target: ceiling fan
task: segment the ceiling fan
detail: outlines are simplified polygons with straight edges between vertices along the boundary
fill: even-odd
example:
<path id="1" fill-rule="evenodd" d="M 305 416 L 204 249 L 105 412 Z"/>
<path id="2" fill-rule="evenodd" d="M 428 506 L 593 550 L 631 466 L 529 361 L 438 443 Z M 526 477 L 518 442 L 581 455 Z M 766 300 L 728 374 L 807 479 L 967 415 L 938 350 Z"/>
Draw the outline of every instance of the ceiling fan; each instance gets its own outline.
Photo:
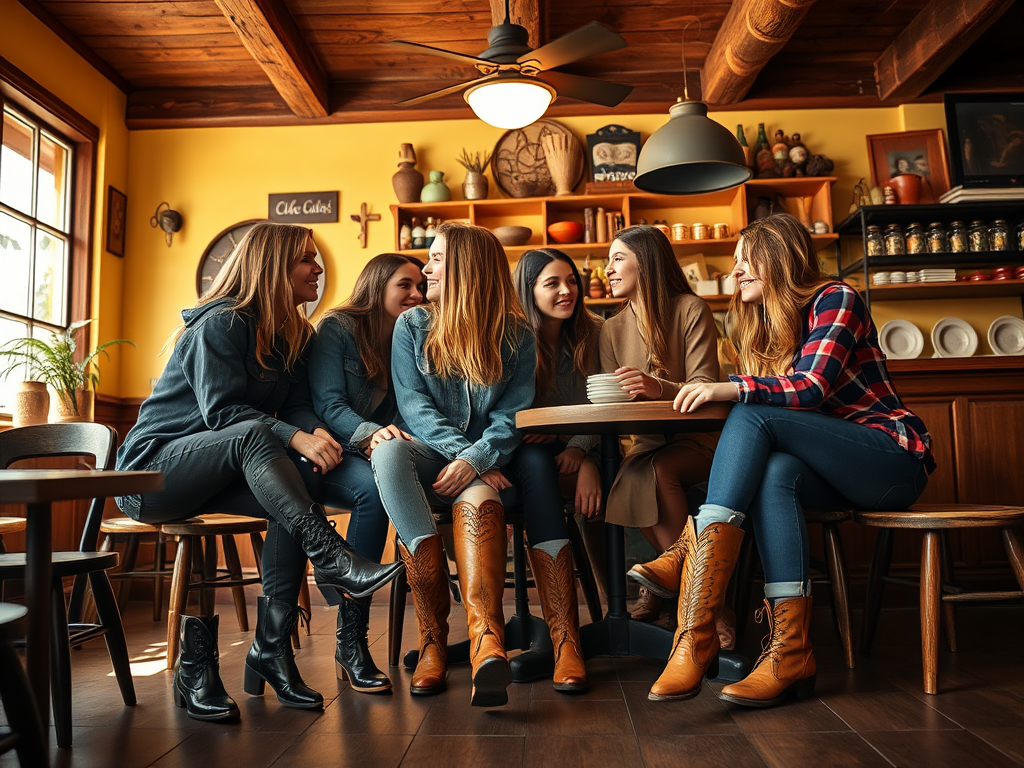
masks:
<path id="1" fill-rule="evenodd" d="M 488 33 L 488 48 L 477 56 L 459 53 L 408 41 L 393 41 L 389 44 L 411 51 L 439 56 L 472 64 L 483 76 L 399 102 L 395 106 L 413 106 L 464 90 L 464 97 L 478 117 L 492 125 L 504 128 L 518 128 L 530 124 L 540 117 L 554 98 L 564 96 L 609 107 L 617 106 L 632 91 L 632 87 L 599 79 L 555 71 L 559 67 L 590 57 L 626 47 L 626 42 L 620 35 L 595 20 L 535 50 L 529 48 L 527 28 L 510 22 L 509 0 L 506 0 L 506 15 L 504 23 L 492 27 Z"/>

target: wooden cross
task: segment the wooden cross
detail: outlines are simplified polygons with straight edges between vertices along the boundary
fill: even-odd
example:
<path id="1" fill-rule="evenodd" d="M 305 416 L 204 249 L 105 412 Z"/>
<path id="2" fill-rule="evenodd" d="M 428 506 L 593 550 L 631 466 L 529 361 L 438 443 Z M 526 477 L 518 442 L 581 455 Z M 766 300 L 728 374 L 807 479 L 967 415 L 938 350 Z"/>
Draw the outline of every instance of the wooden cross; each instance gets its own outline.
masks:
<path id="1" fill-rule="evenodd" d="M 350 215 L 350 219 L 360 223 L 360 232 L 358 238 L 361 243 L 361 247 L 365 249 L 367 246 L 367 223 L 370 221 L 379 221 L 381 218 L 380 214 L 368 214 L 367 209 L 367 205 L 364 201 L 361 206 L 359 215 Z"/>

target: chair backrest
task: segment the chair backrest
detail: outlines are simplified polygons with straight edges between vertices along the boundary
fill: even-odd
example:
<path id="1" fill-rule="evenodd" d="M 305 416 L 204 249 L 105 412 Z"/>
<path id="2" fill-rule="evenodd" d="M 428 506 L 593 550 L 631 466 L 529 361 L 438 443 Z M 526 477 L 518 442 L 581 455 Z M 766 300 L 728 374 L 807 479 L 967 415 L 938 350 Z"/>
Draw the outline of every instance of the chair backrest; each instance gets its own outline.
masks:
<path id="1" fill-rule="evenodd" d="M 17 428 L 0 433 L 0 468 L 6 468 L 18 460 L 70 456 L 92 456 L 95 462 L 90 468 L 101 470 L 113 469 L 117 442 L 117 432 L 107 425 L 89 422 L 69 422 L 37 425 Z M 90 506 L 79 547 L 79 551 L 95 551 L 106 498 L 95 498 Z"/>

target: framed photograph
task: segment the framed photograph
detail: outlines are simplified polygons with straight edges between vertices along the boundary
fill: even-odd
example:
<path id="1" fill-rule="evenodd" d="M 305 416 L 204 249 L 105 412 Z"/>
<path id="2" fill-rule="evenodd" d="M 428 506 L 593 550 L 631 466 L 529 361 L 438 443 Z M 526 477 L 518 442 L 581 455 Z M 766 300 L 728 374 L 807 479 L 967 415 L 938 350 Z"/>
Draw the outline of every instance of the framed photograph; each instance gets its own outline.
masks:
<path id="1" fill-rule="evenodd" d="M 119 257 L 124 257 L 125 245 L 126 210 L 127 200 L 126 195 L 112 186 L 108 186 L 106 238 L 105 248 L 109 252 Z"/>
<path id="2" fill-rule="evenodd" d="M 941 129 L 867 135 L 867 143 L 872 185 L 883 187 L 896 175 L 913 174 L 922 177 L 921 203 L 935 203 L 939 201 L 939 197 L 950 189 L 950 182 L 945 140 Z"/>
<path id="3" fill-rule="evenodd" d="M 949 142 L 953 184 L 967 189 L 978 188 L 1024 188 L 1024 92 L 1008 93 L 989 93 L 948 93 L 943 96 Z"/>
<path id="4" fill-rule="evenodd" d="M 619 125 L 608 125 L 587 136 L 588 153 L 591 171 L 590 182 L 611 182 L 632 180 L 636 175 L 637 162 L 640 150 L 640 133 Z"/>
<path id="5" fill-rule="evenodd" d="M 710 279 L 704 256 L 700 254 L 681 256 L 680 265 L 682 270 L 688 282 L 695 288 L 699 281 L 706 281 Z"/>

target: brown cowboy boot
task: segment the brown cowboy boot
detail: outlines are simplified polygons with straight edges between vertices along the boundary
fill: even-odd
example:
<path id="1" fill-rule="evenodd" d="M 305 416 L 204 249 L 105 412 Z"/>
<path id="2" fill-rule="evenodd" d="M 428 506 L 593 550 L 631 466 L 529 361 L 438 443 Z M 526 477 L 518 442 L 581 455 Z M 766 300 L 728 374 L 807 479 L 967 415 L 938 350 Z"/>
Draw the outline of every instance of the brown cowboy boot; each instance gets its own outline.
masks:
<path id="1" fill-rule="evenodd" d="M 694 520 L 691 516 L 684 530 L 686 556 L 681 579 L 677 623 L 672 650 L 664 672 L 651 688 L 649 699 L 659 701 L 691 698 L 699 694 L 705 672 L 716 674 L 719 637 L 716 631 L 716 621 L 721 612 L 728 583 L 736 562 L 743 534 L 742 529 L 725 523 L 711 523 L 696 537 Z"/>
<path id="2" fill-rule="evenodd" d="M 406 568 L 407 579 L 413 595 L 419 632 L 419 658 L 413 674 L 410 692 L 414 695 L 431 695 L 445 691 L 447 678 L 447 644 L 449 628 L 450 596 L 447 562 L 442 549 L 440 536 L 434 535 L 421 540 L 414 553 L 410 554 L 404 544 L 399 543 L 399 549 Z"/>
<path id="3" fill-rule="evenodd" d="M 633 609 L 629 614 L 632 620 L 648 623 L 657 621 L 661 615 L 664 606 L 664 602 L 662 598 L 658 596 L 646 587 L 640 586 L 638 597 Z"/>
<path id="4" fill-rule="evenodd" d="M 556 691 L 571 693 L 584 692 L 589 688 L 579 638 L 579 614 L 575 576 L 570 545 L 564 543 L 556 558 L 539 548 L 531 548 L 529 552 L 531 565 L 542 606 L 544 616 L 549 628 L 555 660 L 553 686 Z"/>
<path id="5" fill-rule="evenodd" d="M 657 558 L 649 563 L 634 565 L 626 575 L 640 584 L 659 597 L 666 598 L 674 597 L 678 594 L 685 552 L 684 545 L 685 529 L 676 541 Z"/>
<path id="6" fill-rule="evenodd" d="M 453 507 L 453 532 L 459 579 L 468 622 L 473 685 L 471 705 L 486 707 L 505 705 L 508 700 L 506 689 L 513 679 L 504 645 L 504 619 L 502 608 L 506 562 L 504 511 L 499 502 L 488 499 L 477 507 L 467 502 L 457 502 Z"/>
<path id="7" fill-rule="evenodd" d="M 720 699 L 744 706 L 763 708 L 778 705 L 788 693 L 802 699 L 813 695 L 816 676 L 816 666 L 809 637 L 812 601 L 809 597 L 778 598 L 773 602 L 766 598 L 764 608 L 758 612 L 758 622 L 766 615 L 771 629 L 766 645 L 753 670 L 744 680 L 725 686 L 720 693 Z"/>

